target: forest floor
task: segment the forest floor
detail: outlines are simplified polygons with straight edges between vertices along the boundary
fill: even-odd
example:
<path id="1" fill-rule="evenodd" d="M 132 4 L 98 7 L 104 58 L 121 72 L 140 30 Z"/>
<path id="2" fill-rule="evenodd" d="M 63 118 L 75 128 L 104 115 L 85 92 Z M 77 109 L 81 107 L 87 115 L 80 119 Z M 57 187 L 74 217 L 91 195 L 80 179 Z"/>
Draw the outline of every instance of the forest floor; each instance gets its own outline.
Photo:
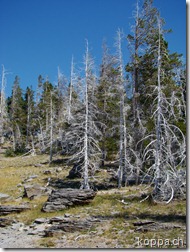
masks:
<path id="1" fill-rule="evenodd" d="M 144 200 L 147 194 L 152 189 L 147 185 L 130 186 L 119 189 L 116 186 L 106 190 L 106 187 L 98 190 L 96 195 L 91 204 L 69 208 L 58 212 L 46 213 L 41 211 L 43 205 L 49 196 L 41 196 L 30 200 L 29 198 L 23 197 L 25 184 L 38 184 L 42 186 L 46 185 L 50 176 L 53 181 L 62 180 L 68 182 L 67 176 L 71 168 L 59 157 L 54 157 L 55 162 L 50 166 L 48 163 L 48 155 L 42 155 L 18 157 L 9 158 L 0 153 L 0 175 L 1 179 L 0 188 L 0 194 L 6 194 L 10 196 L 6 199 L 0 201 L 0 205 L 27 205 L 31 209 L 20 213 L 0 216 L 0 225 L 1 223 L 1 218 L 7 218 L 15 221 L 15 223 L 6 227 L 0 227 L 0 247 L 3 248 L 152 248 L 186 248 L 186 200 L 174 200 L 168 204 L 160 203 L 153 203 L 149 200 Z M 92 218 L 97 220 L 90 229 L 73 232 L 65 232 L 52 237 L 45 237 L 36 232 L 30 232 L 35 229 L 34 222 L 37 218 L 49 218 L 68 215 L 82 220 Z M 98 185 L 109 184 L 110 174 L 109 169 L 105 167 L 96 174 L 91 180 Z"/>

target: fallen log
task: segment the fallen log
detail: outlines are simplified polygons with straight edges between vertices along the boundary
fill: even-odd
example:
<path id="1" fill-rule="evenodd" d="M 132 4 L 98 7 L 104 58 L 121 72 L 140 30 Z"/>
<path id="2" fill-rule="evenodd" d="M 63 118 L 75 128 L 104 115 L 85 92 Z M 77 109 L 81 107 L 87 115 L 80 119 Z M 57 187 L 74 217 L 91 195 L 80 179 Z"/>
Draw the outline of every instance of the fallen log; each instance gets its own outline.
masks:
<path id="1" fill-rule="evenodd" d="M 52 212 L 62 210 L 72 206 L 78 205 L 82 205 L 90 203 L 92 201 L 96 194 L 96 192 L 92 190 L 88 189 L 84 189 L 78 190 L 80 189 L 76 189 L 66 188 L 68 189 L 63 189 L 53 190 L 48 198 L 47 202 L 46 202 L 42 208 L 42 211 L 47 212 Z"/>

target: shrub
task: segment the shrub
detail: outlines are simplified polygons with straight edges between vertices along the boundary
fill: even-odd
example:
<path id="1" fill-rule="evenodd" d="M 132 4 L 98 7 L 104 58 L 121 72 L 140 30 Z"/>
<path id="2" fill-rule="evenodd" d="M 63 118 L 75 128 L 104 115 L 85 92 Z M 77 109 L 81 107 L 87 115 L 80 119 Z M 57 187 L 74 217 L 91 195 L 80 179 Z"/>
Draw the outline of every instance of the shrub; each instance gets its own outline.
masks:
<path id="1" fill-rule="evenodd" d="M 12 147 L 7 149 L 5 153 L 5 157 L 13 157 L 18 156 L 23 154 L 27 151 L 26 148 L 25 144 L 19 144 L 21 145 L 16 145 L 15 151 Z"/>
<path id="2" fill-rule="evenodd" d="M 8 148 L 5 152 L 5 157 L 15 157 L 16 156 L 15 152 L 13 148 Z"/>

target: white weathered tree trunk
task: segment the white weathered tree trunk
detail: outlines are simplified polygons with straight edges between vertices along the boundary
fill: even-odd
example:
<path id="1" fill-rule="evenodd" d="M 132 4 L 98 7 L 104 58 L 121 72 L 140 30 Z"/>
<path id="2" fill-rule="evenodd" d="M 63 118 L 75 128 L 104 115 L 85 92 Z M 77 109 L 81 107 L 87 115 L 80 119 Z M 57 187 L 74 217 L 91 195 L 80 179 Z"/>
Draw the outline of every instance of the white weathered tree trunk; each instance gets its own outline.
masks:
<path id="1" fill-rule="evenodd" d="M 28 103 L 27 101 L 28 105 L 27 103 L 28 108 L 27 113 L 27 129 L 26 142 L 26 146 L 28 146 L 29 141 L 30 129 L 31 124 L 30 126 L 31 122 L 31 106 L 30 108 L 31 103 L 30 105 L 31 99 L 30 94 L 28 94 Z"/>
<path id="2" fill-rule="evenodd" d="M 38 119 L 40 130 L 40 134 L 38 136 L 41 147 L 41 151 L 42 153 L 45 149 L 45 145 L 44 134 L 42 125 L 40 119 Z"/>
<path id="3" fill-rule="evenodd" d="M 179 175 L 179 168 L 183 170 L 185 167 L 186 150 L 185 152 L 186 143 L 184 134 L 176 124 L 177 118 L 181 118 L 184 109 L 183 101 L 179 99 L 179 93 L 174 92 L 180 92 L 180 88 L 176 85 L 176 89 L 171 92 L 170 96 L 165 94 L 164 89 L 167 84 L 165 81 L 164 68 L 162 68 L 162 61 L 167 54 L 162 48 L 162 41 L 161 20 L 158 16 L 158 40 L 153 50 L 154 50 L 157 55 L 157 82 L 153 92 L 156 97 L 153 103 L 153 115 L 155 126 L 154 133 L 144 137 L 141 141 L 149 138 L 151 140 L 144 149 L 144 153 L 143 155 L 145 164 L 149 159 L 152 164 L 148 169 L 148 170 L 153 177 L 155 183 L 154 187 L 153 196 L 155 200 L 164 201 L 168 204 L 176 194 L 180 195 L 182 191 L 181 186 L 184 185 L 184 176 L 180 178 Z"/>
<path id="4" fill-rule="evenodd" d="M 84 163 L 83 180 L 84 178 L 83 185 L 83 189 L 89 189 L 88 174 L 88 168 L 89 162 L 88 157 L 89 159 L 88 154 L 89 150 L 88 149 L 88 137 L 89 117 L 88 119 L 89 115 L 88 96 L 88 76 L 89 68 L 88 70 L 89 64 L 89 59 L 88 44 L 88 40 L 87 42 L 86 54 L 85 59 L 85 124 L 84 141 Z"/>
<path id="5" fill-rule="evenodd" d="M 71 112 L 72 100 L 72 96 L 74 77 L 74 67 L 73 56 L 72 58 L 71 67 L 71 71 L 70 84 L 69 93 L 69 97 L 68 112 L 68 122 L 70 122 L 72 116 Z"/>
<path id="6" fill-rule="evenodd" d="M 81 185 L 81 189 L 90 189 L 89 180 L 89 175 L 93 176 L 99 164 L 101 151 L 99 147 L 98 139 L 100 132 L 95 123 L 97 111 L 97 107 L 95 101 L 94 103 L 95 98 L 94 94 L 95 84 L 95 79 L 93 65 L 93 61 L 90 55 L 88 46 L 88 42 L 87 42 L 85 55 L 84 60 L 84 72 L 83 85 L 81 85 L 81 89 L 77 93 L 78 97 L 72 101 L 72 123 L 70 123 L 65 135 L 65 141 L 64 145 L 69 146 L 68 153 L 71 153 L 72 156 L 70 157 L 69 161 L 80 167 L 81 179 L 82 177 Z"/>
<path id="7" fill-rule="evenodd" d="M 124 178 L 124 174 L 126 174 L 126 169 L 125 164 L 126 164 L 125 160 L 126 154 L 126 140 L 127 142 L 126 135 L 126 130 L 124 109 L 125 103 L 124 105 L 125 95 L 124 85 L 123 68 L 122 51 L 121 46 L 122 34 L 120 30 L 118 30 L 117 35 L 117 44 L 116 42 L 117 48 L 118 59 L 119 73 L 119 85 L 120 105 L 120 126 L 119 124 L 120 134 L 119 153 L 119 161 L 118 180 L 118 185 L 119 189 L 122 185 L 122 182 Z"/>
<path id="8" fill-rule="evenodd" d="M 159 185 L 161 177 L 161 155 L 161 79 L 160 81 L 161 73 L 161 55 L 160 50 L 161 52 L 160 43 L 160 21 L 158 20 L 159 35 L 158 46 L 158 60 L 157 58 L 158 64 L 157 62 L 158 68 L 157 78 L 158 84 L 158 94 L 157 109 L 156 128 L 156 146 L 155 165 L 155 171 L 156 177 L 155 175 L 156 181 L 156 192 L 160 191 L 159 190 Z"/>
<path id="9" fill-rule="evenodd" d="M 2 74 L 1 85 L 0 102 L 0 134 L 1 140 L 0 138 L 0 143 L 4 143 L 4 135 L 3 137 L 5 123 L 6 113 L 6 104 L 5 93 L 6 79 L 5 74 L 6 76 L 4 65 L 2 65 Z"/>
<path id="10" fill-rule="evenodd" d="M 52 93 L 51 91 L 50 98 L 50 148 L 49 163 L 53 162 L 52 161 L 53 153 L 53 106 L 52 97 Z"/>

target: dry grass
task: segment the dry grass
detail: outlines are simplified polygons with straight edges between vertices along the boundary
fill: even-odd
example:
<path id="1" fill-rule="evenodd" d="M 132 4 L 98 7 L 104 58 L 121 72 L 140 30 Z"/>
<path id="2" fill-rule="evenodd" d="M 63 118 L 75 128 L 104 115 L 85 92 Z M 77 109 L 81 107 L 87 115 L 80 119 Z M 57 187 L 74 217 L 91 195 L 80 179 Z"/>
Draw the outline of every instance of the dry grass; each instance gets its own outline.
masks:
<path id="1" fill-rule="evenodd" d="M 51 175 L 53 177 L 64 177 L 69 174 L 68 173 L 68 168 L 66 167 L 67 168 L 62 167 L 62 171 L 58 175 L 56 172 L 56 168 L 59 165 L 55 166 L 49 166 L 48 161 L 48 156 L 46 155 L 39 155 L 35 156 L 30 156 L 20 157 L 6 158 L 2 156 L 0 158 L 0 176 L 2 179 L 0 185 L 0 192 L 9 194 L 11 196 L 15 197 L 19 197 L 19 196 L 21 192 L 20 188 L 24 183 L 26 179 L 33 175 L 37 175 L 37 179 L 36 177 L 32 182 L 33 183 L 37 183 L 42 185 L 42 186 L 46 184 L 47 183 L 47 179 L 50 175 L 45 175 L 44 172 L 45 170 L 49 170 L 53 173 Z"/>

